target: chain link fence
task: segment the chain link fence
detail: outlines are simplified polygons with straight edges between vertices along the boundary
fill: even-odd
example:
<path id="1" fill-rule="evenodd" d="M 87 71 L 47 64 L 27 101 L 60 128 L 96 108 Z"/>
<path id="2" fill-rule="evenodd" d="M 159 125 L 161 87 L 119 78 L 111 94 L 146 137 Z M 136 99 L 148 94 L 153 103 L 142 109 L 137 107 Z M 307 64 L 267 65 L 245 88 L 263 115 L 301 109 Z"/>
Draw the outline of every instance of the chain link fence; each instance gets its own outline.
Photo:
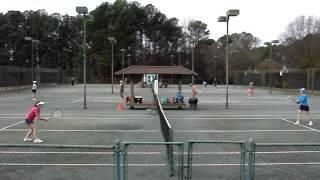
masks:
<path id="1" fill-rule="evenodd" d="M 53 84 L 69 83 L 71 79 L 64 70 L 60 69 L 40 68 L 39 72 L 35 67 L 33 70 L 33 74 L 32 72 L 32 68 L 19 67 L 9 66 L 0 66 L 0 87 L 5 87 L 22 86 L 31 85 L 33 80 L 41 81 L 39 82 L 42 84 L 50 84 L 55 83 Z M 75 73 L 76 75 L 80 73 Z"/>
<path id="2" fill-rule="evenodd" d="M 254 167 L 254 174 L 253 179 L 266 180 L 272 179 L 272 180 L 295 179 L 300 179 L 298 180 L 307 179 L 318 179 L 320 174 L 319 170 L 320 168 L 320 144 L 277 144 L 257 143 L 254 150 L 255 160 L 253 165 Z"/>
<path id="3" fill-rule="evenodd" d="M 187 167 L 186 180 L 197 179 L 197 180 L 214 179 L 226 179 L 245 180 L 245 159 L 246 157 L 245 142 L 211 141 L 189 141 L 188 146 Z"/>
<path id="4" fill-rule="evenodd" d="M 262 70 L 234 71 L 230 73 L 230 83 L 238 85 L 248 85 L 252 81 L 255 86 L 265 87 L 280 88 L 284 88 L 295 89 L 299 88 L 304 87 L 310 90 L 320 90 L 320 69 L 314 68 L 308 69 L 290 69 L 285 73 L 280 73 L 280 71 L 270 70 Z"/>

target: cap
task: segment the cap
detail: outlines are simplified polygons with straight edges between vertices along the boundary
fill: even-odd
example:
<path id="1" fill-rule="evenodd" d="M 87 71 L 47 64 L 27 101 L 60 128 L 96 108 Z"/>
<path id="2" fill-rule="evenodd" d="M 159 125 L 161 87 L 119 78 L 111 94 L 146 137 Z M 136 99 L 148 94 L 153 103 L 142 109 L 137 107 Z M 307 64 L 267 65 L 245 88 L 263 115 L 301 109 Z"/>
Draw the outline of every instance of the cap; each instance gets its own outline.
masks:
<path id="1" fill-rule="evenodd" d="M 38 81 L 33 81 L 33 83 L 36 83 Z"/>
<path id="2" fill-rule="evenodd" d="M 40 101 L 41 102 L 36 103 L 36 105 L 44 105 L 44 102 Z"/>
<path id="3" fill-rule="evenodd" d="M 303 88 L 302 88 L 298 91 L 303 92 L 307 89 Z"/>

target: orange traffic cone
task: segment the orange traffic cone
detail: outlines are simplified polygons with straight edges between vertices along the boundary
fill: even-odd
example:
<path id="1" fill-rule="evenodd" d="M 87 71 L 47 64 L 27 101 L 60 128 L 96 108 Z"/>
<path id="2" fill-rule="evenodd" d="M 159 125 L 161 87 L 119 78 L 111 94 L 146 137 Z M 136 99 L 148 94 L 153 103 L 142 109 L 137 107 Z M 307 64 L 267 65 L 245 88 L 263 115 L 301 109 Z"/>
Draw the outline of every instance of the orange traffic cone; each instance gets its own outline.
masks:
<path id="1" fill-rule="evenodd" d="M 124 110 L 123 109 L 123 103 L 121 102 L 119 102 L 117 106 L 118 111 Z"/>

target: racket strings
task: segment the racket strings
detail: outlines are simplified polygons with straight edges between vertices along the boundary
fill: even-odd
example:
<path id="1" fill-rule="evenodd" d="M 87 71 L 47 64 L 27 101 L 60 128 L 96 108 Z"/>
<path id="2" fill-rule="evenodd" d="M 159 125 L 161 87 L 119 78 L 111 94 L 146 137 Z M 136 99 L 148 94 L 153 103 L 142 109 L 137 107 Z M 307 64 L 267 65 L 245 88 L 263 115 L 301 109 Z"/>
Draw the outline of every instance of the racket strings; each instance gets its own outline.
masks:
<path id="1" fill-rule="evenodd" d="M 63 114 L 61 110 L 57 110 L 53 112 L 51 117 L 56 119 L 61 118 L 62 118 Z"/>

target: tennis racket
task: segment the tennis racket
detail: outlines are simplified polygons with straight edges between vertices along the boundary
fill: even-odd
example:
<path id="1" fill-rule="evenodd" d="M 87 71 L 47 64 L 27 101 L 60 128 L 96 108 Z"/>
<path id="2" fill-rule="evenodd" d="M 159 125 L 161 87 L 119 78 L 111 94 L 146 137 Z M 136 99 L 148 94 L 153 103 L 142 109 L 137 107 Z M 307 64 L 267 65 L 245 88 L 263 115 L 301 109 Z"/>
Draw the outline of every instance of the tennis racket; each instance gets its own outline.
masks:
<path id="1" fill-rule="evenodd" d="M 49 118 L 49 120 L 53 120 L 62 119 L 63 117 L 63 111 L 59 109 L 55 109 L 57 110 L 53 111 Z"/>
<path id="2" fill-rule="evenodd" d="M 298 103 L 298 101 L 296 100 L 297 99 L 291 96 L 287 96 L 287 101 L 290 103 Z"/>

